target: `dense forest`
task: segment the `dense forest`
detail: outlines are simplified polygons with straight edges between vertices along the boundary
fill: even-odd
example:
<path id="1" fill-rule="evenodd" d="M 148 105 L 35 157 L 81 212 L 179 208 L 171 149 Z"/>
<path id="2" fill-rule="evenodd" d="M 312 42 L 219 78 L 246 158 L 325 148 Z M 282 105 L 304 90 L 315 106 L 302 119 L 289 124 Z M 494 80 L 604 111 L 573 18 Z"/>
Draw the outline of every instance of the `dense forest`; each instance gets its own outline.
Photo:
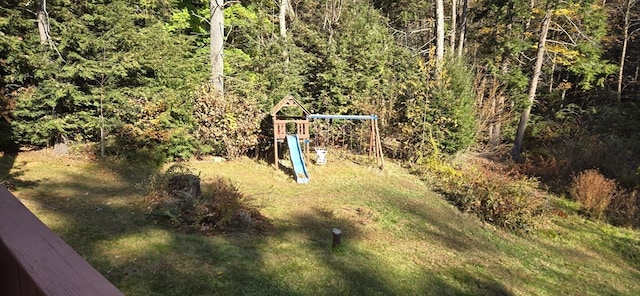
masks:
<path id="1" fill-rule="evenodd" d="M 379 115 L 386 155 L 417 163 L 435 153 L 449 155 L 469 149 L 508 152 L 542 178 L 566 180 L 571 174 L 593 167 L 630 189 L 638 185 L 640 112 L 638 102 L 640 63 L 640 4 L 635 0 L 582 0 L 560 1 L 537 0 L 369 1 L 351 0 L 273 1 L 251 0 L 233 1 L 118 0 L 78 1 L 58 0 L 3 0 L 0 10 L 0 144 L 6 149 L 21 147 L 45 147 L 60 143 L 96 143 L 96 155 L 113 155 L 126 158 L 183 159 L 213 154 L 234 157 L 251 153 L 259 155 L 271 150 L 268 109 L 289 93 L 315 113 Z M 356 124 L 330 123 L 336 126 L 333 144 L 358 141 Z"/>

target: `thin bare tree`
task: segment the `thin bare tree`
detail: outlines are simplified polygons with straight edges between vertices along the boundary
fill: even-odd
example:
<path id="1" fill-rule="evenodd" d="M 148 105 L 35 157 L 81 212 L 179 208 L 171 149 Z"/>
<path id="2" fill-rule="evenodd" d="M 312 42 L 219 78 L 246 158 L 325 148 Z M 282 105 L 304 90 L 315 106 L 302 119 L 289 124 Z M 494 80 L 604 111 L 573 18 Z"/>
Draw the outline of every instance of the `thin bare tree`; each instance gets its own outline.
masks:
<path id="1" fill-rule="evenodd" d="M 450 40 L 450 46 L 452 55 L 455 52 L 457 27 L 457 15 L 458 13 L 457 8 L 457 4 L 458 0 L 451 0 L 451 19 Z"/>
<path id="2" fill-rule="evenodd" d="M 444 58 L 444 47 L 445 33 L 444 26 L 445 28 L 444 19 L 444 0 L 437 0 L 436 3 L 436 58 L 438 65 L 441 65 Z"/>
<path id="3" fill-rule="evenodd" d="M 618 76 L 617 87 L 617 97 L 619 101 L 621 100 L 623 87 L 624 70 L 627 51 L 629 40 L 631 39 L 632 35 L 640 31 L 640 28 L 630 31 L 633 24 L 631 17 L 632 15 L 632 9 L 638 2 L 638 0 L 625 0 L 622 8 L 623 12 L 623 40 L 622 51 L 620 59 L 620 64 Z"/>
<path id="4" fill-rule="evenodd" d="M 460 28 L 460 35 L 458 41 L 457 55 L 458 57 L 462 57 L 463 50 L 465 39 L 466 32 L 467 28 L 468 8 L 468 1 L 470 0 L 462 0 L 462 10 Z"/>

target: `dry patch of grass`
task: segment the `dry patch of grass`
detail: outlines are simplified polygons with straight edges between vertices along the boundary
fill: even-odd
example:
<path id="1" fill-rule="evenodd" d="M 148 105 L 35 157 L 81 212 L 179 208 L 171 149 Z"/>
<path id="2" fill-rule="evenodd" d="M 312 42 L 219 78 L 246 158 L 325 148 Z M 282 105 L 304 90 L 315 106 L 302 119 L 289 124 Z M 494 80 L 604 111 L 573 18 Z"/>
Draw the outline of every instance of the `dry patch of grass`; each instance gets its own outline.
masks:
<path id="1" fill-rule="evenodd" d="M 544 227 L 529 234 L 515 235 L 481 222 L 473 215 L 462 213 L 428 188 L 421 180 L 389 162 L 385 171 L 333 157 L 327 166 L 309 165 L 311 184 L 298 186 L 292 176 L 283 171 L 276 171 L 266 163 L 249 159 L 226 162 L 198 161 L 186 163 L 195 172 L 199 172 L 204 184 L 223 178 L 231 181 L 273 225 L 273 229 L 263 234 L 236 233 L 211 236 L 184 233 L 174 228 L 155 224 L 145 213 L 142 192 L 135 186 L 157 170 L 130 166 L 117 162 L 90 162 L 85 160 L 50 156 L 45 150 L 20 154 L 13 162 L 10 179 L 17 185 L 14 192 L 28 207 L 127 295 L 371 295 L 556 295 L 581 293 L 587 295 L 632 295 L 640 290 L 640 241 L 638 232 L 584 220 L 573 214 L 551 217 Z M 343 245 L 332 249 L 331 229 L 335 227 L 343 230 Z"/>

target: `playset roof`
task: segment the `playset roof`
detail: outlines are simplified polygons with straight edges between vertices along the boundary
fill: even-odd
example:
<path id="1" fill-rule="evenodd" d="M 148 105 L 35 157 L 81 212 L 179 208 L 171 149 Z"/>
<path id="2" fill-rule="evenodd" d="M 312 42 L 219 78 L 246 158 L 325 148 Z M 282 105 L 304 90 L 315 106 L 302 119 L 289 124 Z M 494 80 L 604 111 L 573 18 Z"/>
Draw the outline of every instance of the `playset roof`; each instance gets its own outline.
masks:
<path id="1" fill-rule="evenodd" d="M 306 118 L 310 113 L 300 102 L 291 95 L 287 95 L 277 104 L 272 108 L 270 112 L 271 116 L 275 117 L 278 112 L 284 107 L 287 107 L 296 106 L 300 108 L 304 114 L 302 115 Z"/>

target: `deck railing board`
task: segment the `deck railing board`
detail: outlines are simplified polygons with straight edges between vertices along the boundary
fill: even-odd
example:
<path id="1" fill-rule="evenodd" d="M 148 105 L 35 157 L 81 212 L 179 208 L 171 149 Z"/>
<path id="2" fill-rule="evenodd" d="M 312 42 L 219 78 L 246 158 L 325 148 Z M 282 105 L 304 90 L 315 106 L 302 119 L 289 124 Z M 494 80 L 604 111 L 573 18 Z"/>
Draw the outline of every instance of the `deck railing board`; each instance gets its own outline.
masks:
<path id="1" fill-rule="evenodd" d="M 124 295 L 120 291 L 95 269 L 64 241 L 44 224 L 4 187 L 0 186 L 0 295 L 41 296 L 61 296 L 86 295 L 99 296 Z"/>

